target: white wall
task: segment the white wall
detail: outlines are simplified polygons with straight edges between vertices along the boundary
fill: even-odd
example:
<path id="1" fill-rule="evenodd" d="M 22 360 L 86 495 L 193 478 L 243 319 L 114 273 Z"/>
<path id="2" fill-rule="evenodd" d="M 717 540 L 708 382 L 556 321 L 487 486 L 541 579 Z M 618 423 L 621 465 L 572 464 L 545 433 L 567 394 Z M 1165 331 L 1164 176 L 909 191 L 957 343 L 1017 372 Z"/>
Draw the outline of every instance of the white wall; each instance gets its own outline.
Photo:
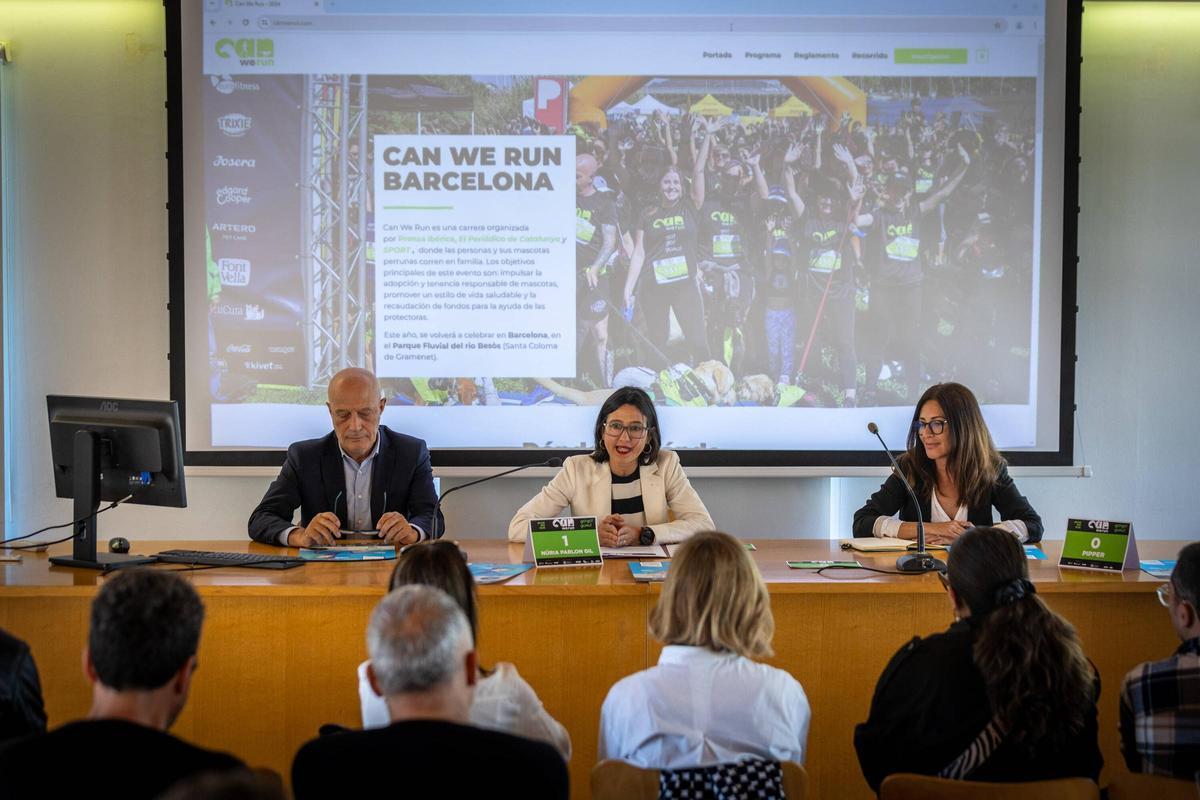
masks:
<path id="1" fill-rule="evenodd" d="M 0 0 L 0 40 L 11 41 L 16 58 L 5 84 L 14 90 L 16 174 L 10 175 L 19 206 L 14 236 L 18 255 L 5 285 L 12 332 L 7 483 L 12 512 L 5 525 L 9 536 L 70 517 L 70 501 L 53 499 L 43 396 L 49 392 L 162 398 L 167 396 L 166 217 L 163 9 L 160 0 Z M 1200 393 L 1200 362 L 1197 358 L 1200 236 L 1194 196 L 1200 181 L 1200 112 L 1195 87 L 1200 81 L 1200 5 L 1182 3 L 1090 3 L 1085 14 L 1079 298 L 1078 461 L 1094 465 L 1095 478 L 1021 478 L 1020 485 L 1046 519 L 1049 537 L 1059 538 L 1067 516 L 1083 514 L 1134 521 L 1141 538 L 1200 539 L 1200 525 L 1191 497 L 1199 436 L 1187 420 Z M 808 479 L 698 478 L 694 481 L 719 525 L 748 537 L 848 535 L 850 516 L 878 479 Z M 118 508 L 100 521 L 102 535 L 124 534 L 136 538 L 238 538 L 269 477 L 189 477 L 189 509 Z M 456 494 L 447 502 L 448 529 L 462 536 L 502 535 L 511 511 L 538 489 L 538 479 L 506 479 Z"/>

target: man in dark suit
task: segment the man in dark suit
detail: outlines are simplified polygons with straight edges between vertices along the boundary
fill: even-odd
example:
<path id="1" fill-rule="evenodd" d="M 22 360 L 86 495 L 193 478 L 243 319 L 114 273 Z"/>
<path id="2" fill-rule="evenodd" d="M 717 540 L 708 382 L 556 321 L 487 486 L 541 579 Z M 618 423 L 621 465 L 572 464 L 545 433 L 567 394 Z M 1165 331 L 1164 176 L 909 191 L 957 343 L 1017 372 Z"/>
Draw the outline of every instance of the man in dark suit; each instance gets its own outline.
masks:
<path id="1" fill-rule="evenodd" d="M 308 742 L 297 752 L 291 772 L 295 799 L 374 796 L 385 784 L 404 797 L 510 797 L 567 799 L 569 775 L 561 755 L 549 744 L 467 724 L 478 672 L 471 627 L 459 605 L 440 589 L 425 585 L 407 585 L 388 594 L 374 609 L 368 626 L 369 678 L 372 688 L 385 699 L 391 721 L 389 727 L 330 734 Z"/>
<path id="2" fill-rule="evenodd" d="M 386 403 L 375 375 L 364 369 L 350 368 L 338 372 L 329 383 L 327 404 L 334 430 L 323 438 L 298 442 L 290 446 L 282 470 L 250 517 L 248 527 L 251 538 L 264 543 L 301 547 L 331 544 L 346 531 L 377 531 L 380 539 L 389 544 L 409 544 L 434 535 L 433 512 L 437 501 L 429 452 L 423 440 L 391 431 L 379 421 Z M 444 521 L 439 514 L 435 534 L 444 532 Z M 296 507 L 302 510 L 299 525 L 292 522 Z"/>
<path id="3" fill-rule="evenodd" d="M 184 707 L 197 664 L 196 654 L 205 609 L 191 584 L 168 572 L 143 569 L 120 570 L 103 585 L 92 604 L 89 638 L 83 669 L 94 690 L 92 706 L 87 719 L 69 723 L 46 734 L 14 740 L 0 750 L 0 794 L 6 797 L 78 797 L 96 794 L 99 786 L 109 795 L 124 798 L 155 798 L 179 780 L 203 772 L 244 769 L 244 765 L 233 756 L 192 746 L 167 732 Z"/>

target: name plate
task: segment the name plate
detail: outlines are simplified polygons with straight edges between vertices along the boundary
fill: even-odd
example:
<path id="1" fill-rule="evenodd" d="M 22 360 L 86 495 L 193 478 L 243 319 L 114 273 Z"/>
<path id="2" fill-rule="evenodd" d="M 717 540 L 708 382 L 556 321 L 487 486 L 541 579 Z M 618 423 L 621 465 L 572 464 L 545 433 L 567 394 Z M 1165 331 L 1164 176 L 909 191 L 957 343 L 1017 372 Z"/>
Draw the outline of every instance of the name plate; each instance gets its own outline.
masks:
<path id="1" fill-rule="evenodd" d="M 1068 522 L 1063 548 L 1059 562 L 1060 567 L 1092 569 L 1107 571 L 1120 571 L 1124 569 L 1139 569 L 1139 562 L 1132 524 L 1127 522 L 1070 518 Z"/>
<path id="2" fill-rule="evenodd" d="M 593 517 L 565 517 L 530 520 L 526 549 L 527 560 L 532 560 L 537 567 L 598 566 L 602 564 L 602 555 L 598 537 L 597 518 Z"/>

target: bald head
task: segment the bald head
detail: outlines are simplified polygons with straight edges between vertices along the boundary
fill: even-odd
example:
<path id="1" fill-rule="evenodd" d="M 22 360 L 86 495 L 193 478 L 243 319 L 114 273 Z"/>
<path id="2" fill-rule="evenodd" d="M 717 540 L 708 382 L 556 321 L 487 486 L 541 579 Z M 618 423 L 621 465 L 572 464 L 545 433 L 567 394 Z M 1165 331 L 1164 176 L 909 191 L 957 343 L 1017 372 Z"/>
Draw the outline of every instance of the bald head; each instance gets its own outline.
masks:
<path id="1" fill-rule="evenodd" d="M 585 153 L 577 156 L 576 161 L 576 180 L 577 192 L 584 195 L 589 195 L 594 191 L 593 182 L 593 178 L 598 168 L 598 163 L 594 156 Z"/>
<path id="2" fill-rule="evenodd" d="M 353 391 L 361 390 L 369 392 L 373 398 L 379 398 L 381 394 L 378 378 L 371 372 L 363 368 L 351 367 L 342 370 L 335 374 L 330 381 L 328 388 L 328 398 L 331 403 L 335 394 L 349 390 Z"/>
<path id="3" fill-rule="evenodd" d="M 374 374 L 367 370 L 359 368 L 348 368 L 337 373 L 329 382 L 327 406 L 339 444 L 345 453 L 360 463 L 374 450 L 381 415 L 386 402 L 381 396 L 380 386 Z"/>

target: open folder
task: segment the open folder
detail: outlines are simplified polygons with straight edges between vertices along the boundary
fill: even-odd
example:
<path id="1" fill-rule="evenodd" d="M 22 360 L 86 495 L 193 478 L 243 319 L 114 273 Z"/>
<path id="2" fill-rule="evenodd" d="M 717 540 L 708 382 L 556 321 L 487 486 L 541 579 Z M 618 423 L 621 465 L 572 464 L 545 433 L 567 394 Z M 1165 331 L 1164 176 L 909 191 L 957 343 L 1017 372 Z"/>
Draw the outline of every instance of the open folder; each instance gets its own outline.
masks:
<path id="1" fill-rule="evenodd" d="M 841 540 L 841 548 L 863 552 L 899 552 L 918 549 L 915 541 L 897 538 L 885 537 L 871 537 L 869 538 L 854 538 Z M 927 543 L 926 550 L 949 550 L 945 545 Z"/>

